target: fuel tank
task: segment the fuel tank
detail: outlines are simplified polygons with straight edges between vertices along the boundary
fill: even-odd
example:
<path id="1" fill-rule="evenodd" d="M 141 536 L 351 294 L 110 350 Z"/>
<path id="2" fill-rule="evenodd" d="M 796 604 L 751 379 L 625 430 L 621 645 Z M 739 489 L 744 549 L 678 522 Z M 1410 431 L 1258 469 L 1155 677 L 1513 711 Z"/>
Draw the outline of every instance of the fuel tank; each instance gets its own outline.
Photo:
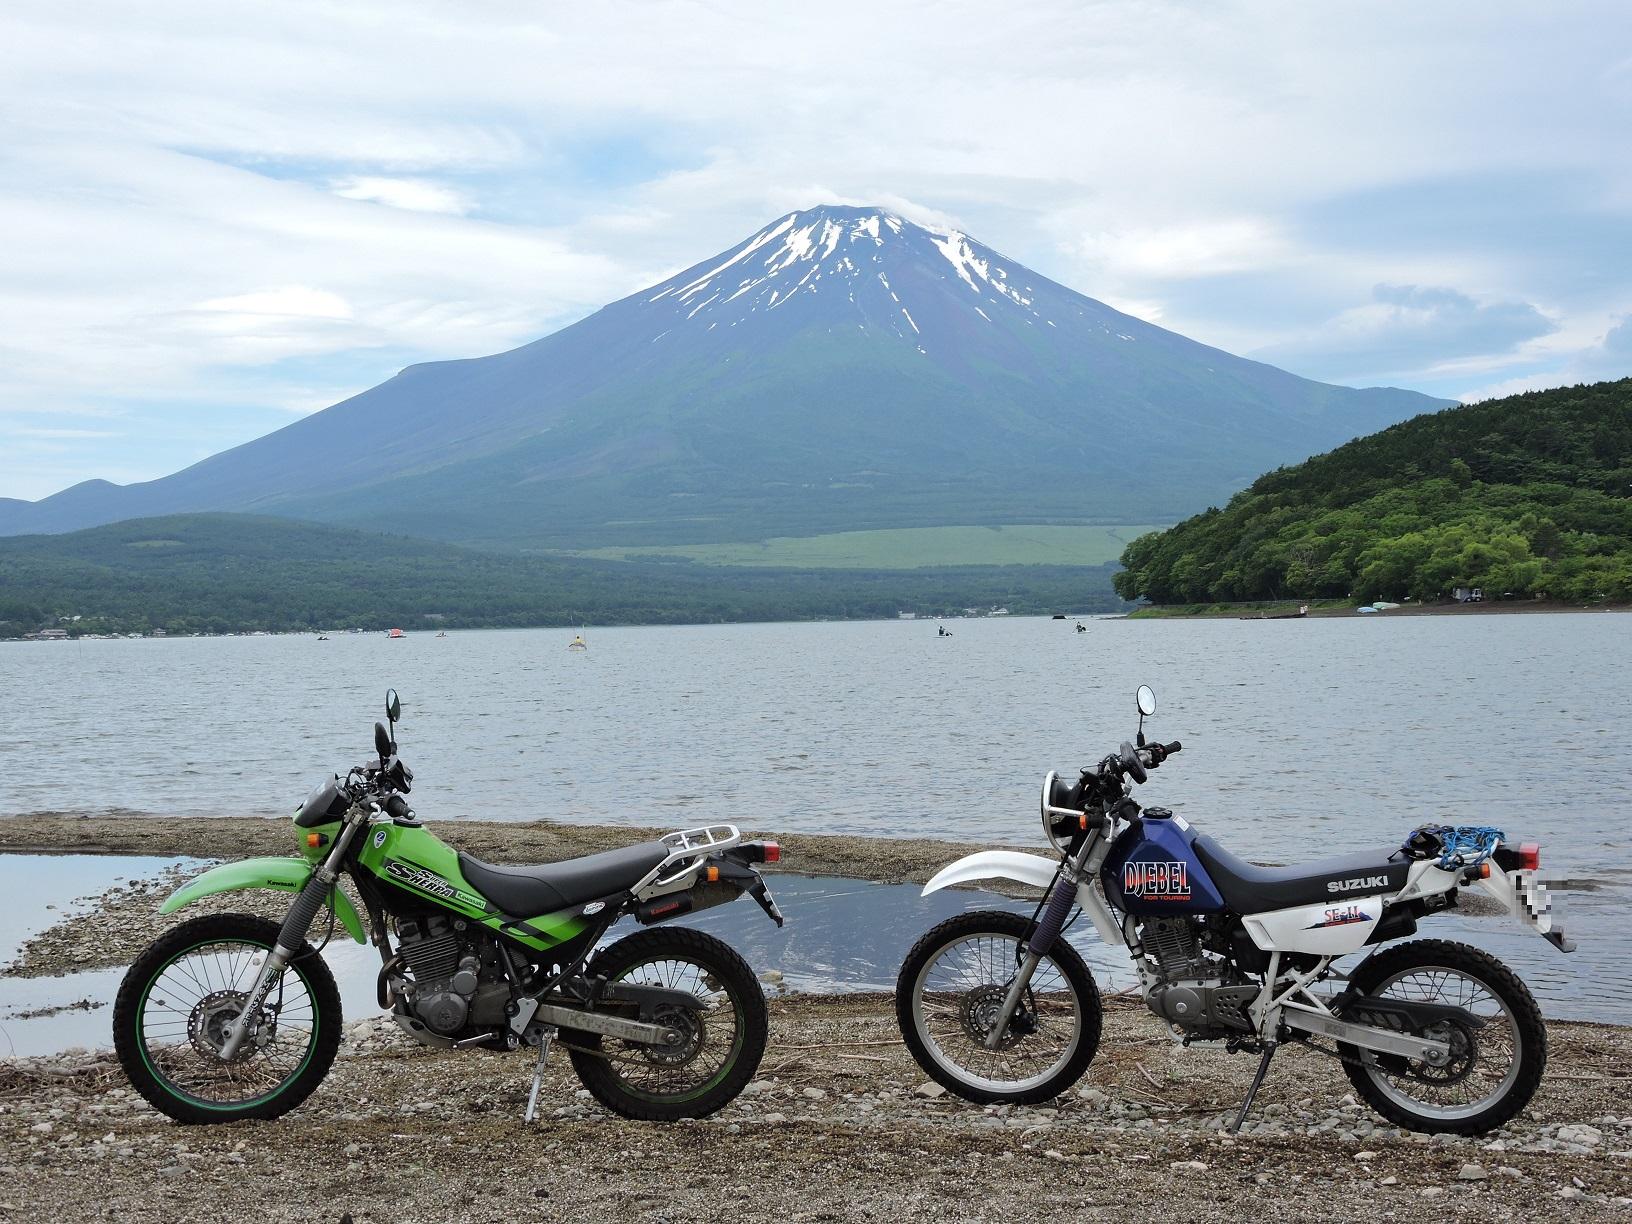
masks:
<path id="1" fill-rule="evenodd" d="M 1101 882 L 1106 896 L 1115 907 L 1136 917 L 1216 912 L 1224 908 L 1223 898 L 1190 846 L 1195 833 L 1181 816 L 1136 817 L 1115 839 L 1101 869 Z"/>

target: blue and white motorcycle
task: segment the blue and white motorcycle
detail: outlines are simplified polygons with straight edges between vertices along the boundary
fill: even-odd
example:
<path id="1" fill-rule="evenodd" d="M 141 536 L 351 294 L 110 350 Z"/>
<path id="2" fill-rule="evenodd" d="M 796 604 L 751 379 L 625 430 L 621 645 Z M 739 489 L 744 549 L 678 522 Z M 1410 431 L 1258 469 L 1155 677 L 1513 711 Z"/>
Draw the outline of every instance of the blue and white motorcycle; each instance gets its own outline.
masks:
<path id="1" fill-rule="evenodd" d="M 1050 772 L 1042 789 L 1042 821 L 1056 858 L 993 850 L 963 858 L 932 877 L 924 892 L 997 877 L 1043 888 L 1046 896 L 1030 918 L 997 909 L 961 914 L 931 929 L 910 951 L 897 980 L 896 1011 L 907 1045 L 927 1074 L 953 1092 L 975 1102 L 1035 1103 L 1055 1097 L 1082 1076 L 1101 1040 L 1101 1004 L 1094 977 L 1061 933 L 1076 912 L 1087 915 L 1102 940 L 1129 952 L 1144 1002 L 1183 1043 L 1207 1041 L 1262 1054 L 1258 1071 L 1231 1129 L 1242 1125 L 1278 1045 L 1295 1040 L 1339 1058 L 1360 1097 L 1387 1120 L 1412 1130 L 1472 1135 L 1491 1131 L 1516 1115 L 1531 1099 L 1546 1065 L 1546 1033 L 1540 1010 L 1526 985 L 1497 958 L 1465 944 L 1436 940 L 1390 943 L 1415 934 L 1419 919 L 1455 907 L 1460 888 L 1477 886 L 1563 951 L 1571 951 L 1539 875 L 1539 847 L 1510 845 L 1499 829 L 1424 825 L 1401 846 L 1284 868 L 1243 862 L 1166 808 L 1140 806 L 1130 792 L 1182 747 L 1145 741 L 1144 719 L 1155 712 L 1154 693 L 1143 685 L 1138 692 L 1139 734 L 1070 783 Z M 1345 972 L 1339 960 L 1369 952 Z"/>

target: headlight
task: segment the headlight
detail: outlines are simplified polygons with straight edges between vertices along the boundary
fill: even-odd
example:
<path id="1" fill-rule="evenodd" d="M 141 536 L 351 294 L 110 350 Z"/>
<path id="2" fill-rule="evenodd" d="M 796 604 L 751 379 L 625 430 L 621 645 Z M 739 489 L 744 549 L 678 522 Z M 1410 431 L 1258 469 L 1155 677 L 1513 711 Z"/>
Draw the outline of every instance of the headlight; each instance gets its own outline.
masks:
<path id="1" fill-rule="evenodd" d="M 1085 831 L 1086 826 L 1083 808 L 1082 783 L 1068 784 L 1059 779 L 1055 771 L 1050 771 L 1044 779 L 1040 801 L 1041 816 L 1045 834 L 1051 846 L 1062 855 L 1071 853 L 1070 843 Z"/>

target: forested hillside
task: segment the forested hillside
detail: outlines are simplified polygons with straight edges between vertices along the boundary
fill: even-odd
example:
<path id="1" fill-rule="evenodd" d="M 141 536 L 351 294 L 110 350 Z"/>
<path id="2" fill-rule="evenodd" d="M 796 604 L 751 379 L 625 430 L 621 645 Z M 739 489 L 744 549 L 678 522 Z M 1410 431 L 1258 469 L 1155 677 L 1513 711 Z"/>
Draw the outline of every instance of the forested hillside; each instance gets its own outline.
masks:
<path id="1" fill-rule="evenodd" d="M 1297 465 L 1264 475 L 1230 502 L 1129 544 L 1115 585 L 1120 594 L 1161 604 L 1294 598 L 1438 599 L 1460 586 L 1481 587 L 1493 595 L 1545 596 L 1574 601 L 1632 599 L 1632 379 L 1513 396 L 1420 416 Z"/>
<path id="2" fill-rule="evenodd" d="M 133 520 L 65 535 L 0 539 L 0 637 L 14 637 L 70 619 L 71 632 L 213 632 L 361 627 L 366 629 L 708 622 L 894 616 L 900 609 L 945 616 L 968 606 L 1009 605 L 1014 612 L 1101 611 L 1122 607 L 1109 584 L 1112 567 L 995 566 L 894 571 L 727 568 L 688 563 L 622 562 L 497 555 L 427 541 L 254 516 L 216 514 Z"/>

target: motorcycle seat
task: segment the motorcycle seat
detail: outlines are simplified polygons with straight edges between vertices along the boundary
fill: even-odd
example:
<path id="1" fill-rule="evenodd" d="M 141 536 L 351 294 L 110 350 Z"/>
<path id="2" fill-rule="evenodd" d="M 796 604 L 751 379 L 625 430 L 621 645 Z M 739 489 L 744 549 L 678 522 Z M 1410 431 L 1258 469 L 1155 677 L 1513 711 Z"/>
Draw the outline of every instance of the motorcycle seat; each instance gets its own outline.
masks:
<path id="1" fill-rule="evenodd" d="M 518 917 L 534 917 L 614 895 L 630 888 L 667 857 L 671 849 L 659 840 L 554 863 L 528 866 L 499 866 L 485 863 L 461 852 L 457 858 L 465 879 L 504 913 Z"/>
<path id="2" fill-rule="evenodd" d="M 1293 907 L 1335 902 L 1399 891 L 1405 884 L 1410 863 L 1396 848 L 1339 856 L 1287 867 L 1260 866 L 1237 858 L 1208 836 L 1197 836 L 1192 843 L 1193 851 L 1229 908 L 1243 915 Z"/>

